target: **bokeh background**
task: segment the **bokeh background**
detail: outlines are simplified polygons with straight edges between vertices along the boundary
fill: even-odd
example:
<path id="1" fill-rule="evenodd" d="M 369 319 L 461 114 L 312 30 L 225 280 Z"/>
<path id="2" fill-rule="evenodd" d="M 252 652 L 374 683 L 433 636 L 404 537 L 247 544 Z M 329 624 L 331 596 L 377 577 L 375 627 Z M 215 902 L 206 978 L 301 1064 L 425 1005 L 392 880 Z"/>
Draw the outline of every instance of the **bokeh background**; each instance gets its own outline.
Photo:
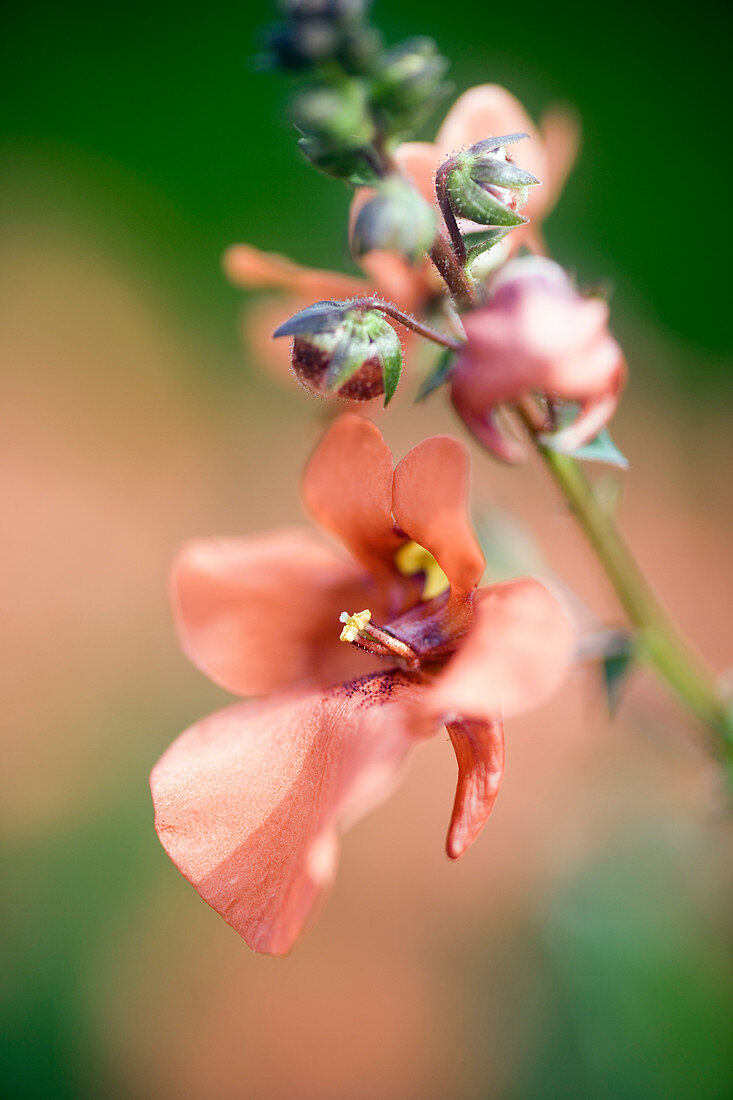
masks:
<path id="1" fill-rule="evenodd" d="M 0 786 L 2 880 L 0 1093 L 4 1098 L 149 1097 L 182 1100 L 382 1100 L 730 1097 L 730 964 L 724 933 L 731 898 L 721 778 L 703 750 L 700 732 L 647 676 L 636 674 L 612 725 L 594 678 L 579 675 L 545 711 L 510 725 L 508 775 L 490 827 L 458 866 L 441 854 L 456 774 L 450 746 L 439 738 L 421 749 L 396 797 L 347 836 L 337 886 L 315 929 L 287 961 L 255 957 L 175 873 L 154 836 L 146 775 L 163 748 L 191 721 L 227 701 L 178 654 L 165 603 L 165 569 L 179 540 L 192 535 L 244 532 L 299 519 L 298 472 L 321 427 L 324 412 L 296 388 L 272 384 L 242 347 L 237 319 L 242 300 L 219 271 L 224 246 L 241 239 L 315 265 L 349 269 L 344 228 L 349 194 L 302 161 L 284 114 L 288 83 L 247 66 L 271 9 L 264 3 L 188 5 L 132 0 L 122 7 L 40 1 L 5 9 L 0 47 L 3 110 L 0 152 L 0 360 L 2 364 L 3 654 L 5 709 Z M 722 191 L 730 174 L 728 32 L 723 6 L 540 4 L 498 8 L 477 1 L 377 0 L 376 17 L 390 40 L 425 32 L 452 58 L 456 91 L 486 80 L 504 82 L 536 116 L 553 100 L 573 102 L 584 121 L 582 158 L 547 229 L 553 252 L 585 281 L 612 280 L 614 328 L 627 349 L 633 376 L 614 433 L 632 463 L 620 516 L 631 541 L 675 616 L 721 673 L 731 666 L 730 313 L 725 275 L 732 246 Z M 539 470 L 503 470 L 476 455 L 475 496 L 492 549 L 491 574 L 543 567 L 572 584 L 592 612 L 621 621 L 603 580 Z M 384 427 L 397 456 L 428 431 L 457 428 L 438 396 L 417 411 L 402 399 Z"/>

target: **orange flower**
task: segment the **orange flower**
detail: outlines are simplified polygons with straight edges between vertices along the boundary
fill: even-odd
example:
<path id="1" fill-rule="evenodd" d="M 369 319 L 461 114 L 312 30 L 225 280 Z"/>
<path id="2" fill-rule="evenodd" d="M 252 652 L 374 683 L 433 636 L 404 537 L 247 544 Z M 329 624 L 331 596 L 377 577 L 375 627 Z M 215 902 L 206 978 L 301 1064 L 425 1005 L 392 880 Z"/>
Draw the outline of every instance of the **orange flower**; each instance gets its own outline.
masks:
<path id="1" fill-rule="evenodd" d="M 556 599 L 535 579 L 478 589 L 485 563 L 466 515 L 468 460 L 464 447 L 452 437 L 433 437 L 416 446 L 396 467 L 376 425 L 353 414 L 337 420 L 310 459 L 302 492 L 313 518 L 347 545 L 352 561 L 305 529 L 288 529 L 246 539 L 205 540 L 185 545 L 175 565 L 172 580 L 173 605 L 182 645 L 193 662 L 219 684 L 240 695 L 271 695 L 268 699 L 239 703 L 196 723 L 169 748 L 154 769 L 151 780 L 158 834 L 168 854 L 201 895 L 257 950 L 279 955 L 290 950 L 336 870 L 339 832 L 388 794 L 412 745 L 445 725 L 455 748 L 460 776 L 447 841 L 448 854 L 456 859 L 477 836 L 495 801 L 504 768 L 502 717 L 535 707 L 557 687 L 568 665 L 572 628 Z"/>
<path id="2" fill-rule="evenodd" d="M 424 315 L 443 303 L 443 284 L 428 259 L 415 266 L 395 253 L 373 251 L 360 260 L 367 279 L 304 267 L 276 254 L 263 252 L 246 243 L 230 247 L 223 257 L 224 270 L 232 283 L 245 289 L 284 290 L 282 297 L 262 300 L 244 313 L 244 337 L 261 361 L 284 379 L 289 368 L 288 342 L 272 340 L 272 332 L 290 316 L 318 300 L 377 294 L 409 313 Z M 429 202 L 435 203 L 434 178 L 438 165 L 452 153 L 487 137 L 515 132 L 526 132 L 531 140 L 522 143 L 521 165 L 542 181 L 542 187 L 534 187 L 524 213 L 532 219 L 530 224 L 513 229 L 501 247 L 503 256 L 523 243 L 537 251 L 545 251 L 539 227 L 556 201 L 575 156 L 578 139 L 576 122 L 564 109 L 554 108 L 545 115 L 538 131 L 518 101 L 499 85 L 480 85 L 463 94 L 450 109 L 434 143 L 412 142 L 399 145 L 394 156 L 399 167 Z M 355 194 L 351 210 L 351 226 L 370 191 L 364 187 Z M 416 337 L 400 330 L 407 354 Z"/>

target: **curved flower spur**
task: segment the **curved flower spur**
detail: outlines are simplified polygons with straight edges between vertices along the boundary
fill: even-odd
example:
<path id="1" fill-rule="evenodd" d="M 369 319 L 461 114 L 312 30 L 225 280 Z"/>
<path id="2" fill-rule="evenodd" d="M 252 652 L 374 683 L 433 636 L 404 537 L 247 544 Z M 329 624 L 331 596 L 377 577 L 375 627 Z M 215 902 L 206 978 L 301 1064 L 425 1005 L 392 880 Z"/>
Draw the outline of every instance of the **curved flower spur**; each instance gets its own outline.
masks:
<path id="1" fill-rule="evenodd" d="M 572 628 L 558 601 L 534 579 L 478 588 L 485 562 L 467 518 L 468 458 L 463 445 L 449 436 L 426 439 L 394 468 L 391 453 L 374 423 L 349 414 L 334 423 L 312 456 L 305 474 L 302 497 L 313 518 L 350 550 L 351 561 L 308 529 L 292 528 L 245 538 L 195 541 L 184 546 L 172 571 L 174 614 L 184 650 L 200 669 L 231 692 L 268 698 L 235 704 L 198 722 L 176 740 L 155 767 L 151 779 L 157 832 L 169 856 L 202 896 L 255 950 L 280 955 L 291 949 L 336 869 L 340 832 L 389 794 L 410 748 L 445 725 L 458 758 L 458 786 L 447 838 L 447 854 L 456 859 L 478 835 L 496 799 L 504 766 L 503 718 L 537 707 L 559 684 L 571 660 Z"/>

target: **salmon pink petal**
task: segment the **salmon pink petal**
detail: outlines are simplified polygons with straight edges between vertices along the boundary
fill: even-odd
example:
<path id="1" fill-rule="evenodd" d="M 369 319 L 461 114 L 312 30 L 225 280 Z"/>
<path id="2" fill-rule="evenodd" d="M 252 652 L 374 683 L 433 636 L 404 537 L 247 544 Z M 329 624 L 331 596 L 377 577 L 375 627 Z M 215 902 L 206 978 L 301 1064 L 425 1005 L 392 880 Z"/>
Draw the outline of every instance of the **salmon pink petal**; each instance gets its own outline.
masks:
<path id="1" fill-rule="evenodd" d="M 330 683 L 364 671 L 364 656 L 339 642 L 339 612 L 371 605 L 376 611 L 374 595 L 361 572 L 306 529 L 287 529 L 250 537 L 197 540 L 184 544 L 172 568 L 171 589 L 174 615 L 183 650 L 197 667 L 225 689 L 241 695 L 259 694 L 304 681 Z"/>
<path id="2" fill-rule="evenodd" d="M 519 441 L 511 437 L 500 422 L 498 409 L 488 405 L 476 405 L 475 396 L 470 377 L 459 371 L 450 385 L 450 394 L 451 400 L 458 414 L 475 437 L 498 458 L 510 464 L 520 463 L 526 456 L 526 450 Z"/>
<path id="3" fill-rule="evenodd" d="M 572 109 L 562 106 L 556 106 L 547 110 L 541 118 L 540 129 L 545 150 L 546 162 L 545 176 L 538 197 L 541 201 L 543 215 L 547 214 L 554 205 L 577 158 L 581 135 L 579 118 Z"/>
<path id="4" fill-rule="evenodd" d="M 485 562 L 469 520 L 467 507 L 469 474 L 469 460 L 466 448 L 455 438 L 448 436 L 436 436 L 423 441 L 409 452 L 395 469 L 392 508 L 397 525 L 412 539 L 430 552 L 443 570 L 456 594 L 464 595 L 472 591 L 481 579 Z"/>
<path id="5" fill-rule="evenodd" d="M 408 313 L 418 312 L 425 297 L 428 278 L 423 265 L 414 266 L 406 259 L 396 253 L 382 250 L 374 250 L 360 258 L 359 262 L 373 284 L 374 288 L 382 297 L 395 304 Z M 408 335 L 405 329 L 398 325 L 402 340 Z"/>
<path id="6" fill-rule="evenodd" d="M 417 687 L 397 671 L 364 678 L 321 693 L 311 692 L 264 702 L 237 704 L 203 719 L 180 736 L 157 763 L 151 777 L 156 829 L 167 854 L 200 894 L 256 951 L 279 955 L 289 951 L 306 924 L 318 899 L 333 879 L 338 856 L 339 832 L 390 794 L 407 751 L 416 741 L 408 729 L 409 706 Z"/>
<path id="7" fill-rule="evenodd" d="M 245 347 L 253 353 L 257 363 L 267 368 L 269 372 L 279 380 L 295 382 L 291 369 L 291 343 L 282 339 L 274 340 L 271 334 L 295 313 L 310 304 L 310 300 L 303 300 L 298 298 L 282 297 L 283 298 L 263 299 L 247 303 L 242 309 L 242 322 Z"/>
<path id="8" fill-rule="evenodd" d="M 492 720 L 498 713 L 507 716 L 524 712 L 537 706 L 554 692 L 567 672 L 571 658 L 573 631 L 568 617 L 557 599 L 543 584 L 532 578 L 481 589 L 477 595 L 474 623 L 456 654 L 438 677 L 427 703 L 436 717 Z"/>
<path id="9" fill-rule="evenodd" d="M 393 466 L 392 455 L 379 430 L 372 422 L 353 414 L 344 414 L 334 422 L 314 452 L 306 468 L 302 489 L 304 502 L 313 518 L 323 527 L 338 537 L 359 561 L 375 574 L 394 573 L 394 554 L 402 541 L 396 530 L 391 510 Z"/>
<path id="10" fill-rule="evenodd" d="M 458 780 L 455 800 L 446 845 L 447 854 L 453 859 L 459 858 L 476 838 L 486 822 L 498 795 L 504 772 L 504 740 L 503 725 L 500 715 L 484 721 L 459 720 L 445 723 L 454 748 L 458 765 Z"/>
<path id="11" fill-rule="evenodd" d="M 363 280 L 338 273 L 306 267 L 278 254 L 264 252 L 245 244 L 238 244 L 230 247 L 225 253 L 222 261 L 224 270 L 231 282 L 243 288 L 279 288 L 297 292 L 312 301 L 317 299 L 342 298 L 363 295 L 368 288 Z"/>
<path id="12" fill-rule="evenodd" d="M 441 150 L 437 144 L 425 142 L 407 142 L 398 146 L 394 154 L 394 158 L 401 171 L 414 185 L 421 194 L 429 203 L 434 204 L 436 200 L 435 189 L 435 176 L 438 168 L 443 158 Z"/>

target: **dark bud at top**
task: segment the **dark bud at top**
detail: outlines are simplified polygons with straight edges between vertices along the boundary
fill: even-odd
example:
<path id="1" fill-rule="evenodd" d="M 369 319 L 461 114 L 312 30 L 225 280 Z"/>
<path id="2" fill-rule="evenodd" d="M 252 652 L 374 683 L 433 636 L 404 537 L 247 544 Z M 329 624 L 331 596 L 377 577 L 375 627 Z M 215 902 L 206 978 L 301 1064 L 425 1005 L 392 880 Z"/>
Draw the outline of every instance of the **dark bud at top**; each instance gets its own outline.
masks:
<path id="1" fill-rule="evenodd" d="M 395 47 L 384 54 L 373 80 L 370 98 L 375 109 L 393 124 L 393 130 L 398 130 L 401 126 L 414 127 L 426 116 L 447 88 L 444 79 L 448 66 L 448 60 L 440 55 L 434 41 L 428 38 L 413 38 Z"/>
<path id="2" fill-rule="evenodd" d="M 358 215 L 352 235 L 352 248 L 357 258 L 373 250 L 385 250 L 397 252 L 415 263 L 431 250 L 437 230 L 437 211 L 413 188 L 400 179 L 389 179 L 378 185 L 376 195 L 364 204 Z"/>
<path id="3" fill-rule="evenodd" d="M 315 304 L 297 314 L 275 331 L 274 337 L 293 336 L 291 360 L 292 369 L 298 381 L 314 394 L 327 397 L 335 396 L 365 402 L 384 393 L 385 405 L 391 400 L 399 381 L 402 365 L 402 347 L 396 332 L 380 312 L 365 305 L 355 305 L 351 302 L 326 301 Z"/>
<path id="4" fill-rule="evenodd" d="M 512 134 L 483 140 L 452 159 L 452 166 L 447 175 L 447 191 L 450 204 L 455 214 L 482 225 L 512 227 L 528 221 L 519 212 L 527 200 L 529 187 L 540 183 L 535 177 L 514 164 L 506 147 L 527 136 L 526 134 Z"/>
<path id="5" fill-rule="evenodd" d="M 336 60 L 348 71 L 360 71 L 359 66 L 367 65 L 373 59 L 375 48 L 375 34 L 365 23 L 369 5 L 368 0 L 286 0 L 280 5 L 285 21 L 269 29 L 267 36 L 271 65 L 289 71 L 306 71 Z"/>

